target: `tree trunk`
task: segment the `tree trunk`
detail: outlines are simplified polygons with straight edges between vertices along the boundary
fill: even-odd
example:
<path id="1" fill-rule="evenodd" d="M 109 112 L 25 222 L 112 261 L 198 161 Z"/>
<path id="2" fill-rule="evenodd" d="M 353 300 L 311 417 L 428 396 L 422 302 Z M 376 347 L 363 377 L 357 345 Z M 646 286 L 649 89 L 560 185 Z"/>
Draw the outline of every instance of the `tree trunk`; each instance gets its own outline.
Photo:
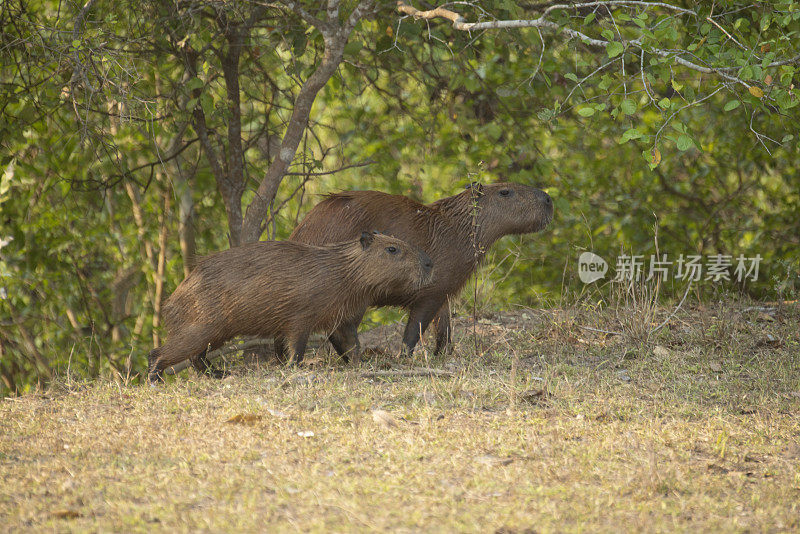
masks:
<path id="1" fill-rule="evenodd" d="M 347 36 L 342 37 L 337 35 L 337 39 L 326 39 L 326 52 L 322 63 L 316 71 L 306 80 L 295 101 L 295 105 L 284 136 L 279 153 L 268 169 L 264 178 L 259 186 L 255 197 L 247 208 L 243 223 L 241 236 L 242 242 L 258 241 L 263 231 L 263 223 L 266 218 L 269 207 L 276 195 L 280 185 L 296 152 L 308 122 L 312 106 L 317 95 L 337 69 L 342 59 L 344 46 L 347 40 Z"/>
<path id="2" fill-rule="evenodd" d="M 175 181 L 175 186 L 178 191 L 179 239 L 183 264 L 184 277 L 188 277 L 195 264 L 196 258 L 196 247 L 194 223 L 193 183 L 191 179 Z"/>
<path id="3" fill-rule="evenodd" d="M 159 217 L 160 230 L 159 237 L 159 252 L 156 271 L 154 275 L 154 283 L 155 287 L 153 299 L 153 306 L 154 310 L 152 323 L 153 327 L 153 340 L 154 346 L 160 346 L 160 338 L 158 330 L 160 325 L 166 257 L 168 230 L 167 222 L 170 209 L 170 200 L 171 196 L 168 191 L 163 192 L 164 202 L 163 209 Z"/>

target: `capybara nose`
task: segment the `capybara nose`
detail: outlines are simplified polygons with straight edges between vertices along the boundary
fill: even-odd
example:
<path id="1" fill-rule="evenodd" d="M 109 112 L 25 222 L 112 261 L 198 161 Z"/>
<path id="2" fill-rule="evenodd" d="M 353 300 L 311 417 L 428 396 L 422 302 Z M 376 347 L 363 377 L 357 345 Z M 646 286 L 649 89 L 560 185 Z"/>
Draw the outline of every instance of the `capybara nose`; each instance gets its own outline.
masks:
<path id="1" fill-rule="evenodd" d="M 551 206 L 552 204 L 552 200 L 550 196 L 545 192 L 540 190 L 537 190 L 536 194 L 540 201 L 546 206 Z"/>
<path id="2" fill-rule="evenodd" d="M 420 261 L 422 265 L 425 272 L 430 273 L 433 268 L 433 262 L 429 256 L 425 252 L 420 252 Z"/>

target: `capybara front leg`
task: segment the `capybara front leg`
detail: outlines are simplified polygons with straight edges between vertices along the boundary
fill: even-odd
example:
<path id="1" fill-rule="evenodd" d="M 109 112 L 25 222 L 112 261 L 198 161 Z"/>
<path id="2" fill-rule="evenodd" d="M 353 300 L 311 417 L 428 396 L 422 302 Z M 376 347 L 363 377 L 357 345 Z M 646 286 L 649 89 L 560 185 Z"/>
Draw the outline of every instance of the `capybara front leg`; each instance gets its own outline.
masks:
<path id="1" fill-rule="evenodd" d="M 288 358 L 287 355 L 287 344 L 286 339 L 282 336 L 276 336 L 274 339 L 274 347 L 276 356 L 279 362 L 283 364 L 287 363 Z"/>
<path id="2" fill-rule="evenodd" d="M 157 369 L 156 363 L 159 357 L 160 351 L 160 347 L 156 348 L 149 352 L 148 357 L 148 379 L 151 384 L 154 384 L 158 382 L 163 382 L 163 375 L 162 371 Z"/>
<path id="3" fill-rule="evenodd" d="M 199 374 L 217 379 L 223 379 L 227 374 L 224 370 L 213 366 L 211 361 L 208 357 L 208 348 L 192 359 L 192 364 L 194 368 Z"/>
<path id="4" fill-rule="evenodd" d="M 432 322 L 433 322 L 436 334 L 436 342 L 434 352 L 435 355 L 449 351 L 452 345 L 451 332 L 451 315 L 448 301 L 446 300 L 442 307 L 438 311 Z"/>
<path id="5" fill-rule="evenodd" d="M 337 329 L 328 338 L 339 356 L 340 356 L 347 362 L 351 362 L 357 364 L 360 360 L 360 343 L 357 329 L 363 317 L 363 312 L 354 317 L 342 322 Z"/>
<path id="6" fill-rule="evenodd" d="M 358 336 L 357 329 L 358 323 L 346 326 L 348 327 L 339 333 L 343 335 L 343 350 L 341 354 L 344 360 L 354 365 L 358 365 L 360 361 L 361 349 L 360 342 Z"/>
<path id="7" fill-rule="evenodd" d="M 441 308 L 441 302 L 422 301 L 413 305 L 409 312 L 409 319 L 405 329 L 403 340 L 403 355 L 409 357 L 413 355 L 414 348 L 427 328 L 436 312 Z"/>
<path id="8" fill-rule="evenodd" d="M 290 357 L 288 363 L 297 365 L 302 363 L 306 349 L 309 333 L 304 331 L 303 333 L 297 334 L 287 338 L 287 340 L 289 347 Z"/>

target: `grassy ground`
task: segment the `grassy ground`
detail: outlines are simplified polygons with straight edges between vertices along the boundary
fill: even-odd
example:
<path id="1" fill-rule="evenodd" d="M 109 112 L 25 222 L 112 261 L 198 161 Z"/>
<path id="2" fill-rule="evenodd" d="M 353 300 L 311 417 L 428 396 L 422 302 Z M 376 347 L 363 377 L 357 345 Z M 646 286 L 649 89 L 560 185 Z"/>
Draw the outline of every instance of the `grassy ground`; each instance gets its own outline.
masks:
<path id="1" fill-rule="evenodd" d="M 800 316 L 796 304 L 776 309 L 749 309 L 743 305 L 682 308 L 660 332 L 646 334 L 672 310 L 597 310 L 590 308 L 506 313 L 483 318 L 474 329 L 466 318 L 458 321 L 457 346 L 453 355 L 433 358 L 421 351 L 414 363 L 393 357 L 397 327 L 385 328 L 365 336 L 371 358 L 356 371 L 332 361 L 321 350 L 314 367 L 289 371 L 274 364 L 234 365 L 231 377 L 217 382 L 187 372 L 159 389 L 110 381 L 87 384 L 66 380 L 44 392 L 0 401 L 0 524 L 4 530 L 131 531 L 372 531 L 562 532 L 567 531 L 777 531 L 800 530 Z M 374 376 L 368 372 L 406 369 L 413 365 L 440 369 L 440 376 Z"/>

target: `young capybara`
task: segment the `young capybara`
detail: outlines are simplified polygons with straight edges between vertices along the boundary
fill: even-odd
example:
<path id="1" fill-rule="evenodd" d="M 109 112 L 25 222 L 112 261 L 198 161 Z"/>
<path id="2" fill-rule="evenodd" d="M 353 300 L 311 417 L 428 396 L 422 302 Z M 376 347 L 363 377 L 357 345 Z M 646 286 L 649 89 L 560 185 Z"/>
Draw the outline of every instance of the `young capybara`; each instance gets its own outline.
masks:
<path id="1" fill-rule="evenodd" d="M 421 289 L 393 291 L 375 304 L 406 307 L 410 313 L 403 339 L 404 349 L 409 355 L 432 320 L 436 329 L 436 354 L 450 345 L 450 316 L 448 298 L 457 294 L 477 267 L 485 252 L 494 242 L 505 235 L 537 232 L 546 227 L 553 217 L 553 202 L 548 194 L 531 186 L 515 183 L 498 183 L 487 185 L 472 183 L 460 194 L 425 205 L 400 195 L 392 195 L 376 191 L 348 191 L 330 195 L 314 207 L 288 239 L 318 245 L 351 238 L 365 228 L 372 228 L 401 239 L 426 251 L 437 265 L 431 283 Z M 366 309 L 345 318 L 335 333 L 329 337 L 337 352 L 360 350 L 356 331 Z"/>
<path id="2" fill-rule="evenodd" d="M 338 327 L 342 318 L 351 317 L 390 294 L 416 291 L 430 281 L 433 265 L 427 254 L 402 240 L 375 232 L 363 232 L 359 239 L 318 246 L 288 241 L 264 241 L 247 244 L 211 255 L 201 260 L 190 274 L 176 289 L 164 305 L 164 321 L 168 333 L 166 343 L 152 351 L 149 356 L 149 377 L 152 382 L 160 379 L 162 371 L 187 359 L 205 359 L 206 353 L 238 335 L 275 337 L 278 356 L 285 360 L 288 347 L 289 361 L 301 362 L 310 333 L 317 331 L 331 332 Z"/>

